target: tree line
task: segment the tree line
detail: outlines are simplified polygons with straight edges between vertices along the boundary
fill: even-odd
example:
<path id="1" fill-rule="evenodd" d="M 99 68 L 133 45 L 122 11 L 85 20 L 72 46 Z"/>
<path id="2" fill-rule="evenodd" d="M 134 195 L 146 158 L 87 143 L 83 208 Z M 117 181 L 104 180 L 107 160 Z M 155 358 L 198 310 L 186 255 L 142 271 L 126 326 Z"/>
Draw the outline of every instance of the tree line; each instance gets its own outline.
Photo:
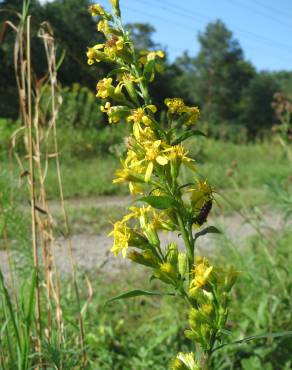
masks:
<path id="1" fill-rule="evenodd" d="M 165 72 L 158 77 L 152 88 L 156 103 L 162 107 L 165 96 L 182 96 L 189 105 L 198 105 L 202 112 L 202 119 L 213 127 L 223 125 L 235 127 L 245 127 L 251 137 L 263 130 L 269 128 L 274 124 L 276 119 L 272 105 L 274 94 L 280 91 L 286 93 L 292 92 L 292 72 L 288 71 L 275 72 L 257 71 L 253 64 L 245 58 L 243 49 L 232 33 L 220 19 L 208 24 L 205 30 L 198 35 L 200 49 L 197 55 L 193 57 L 186 52 L 173 62 L 169 61 L 166 54 Z M 46 73 L 46 64 L 44 52 L 37 34 L 38 25 L 44 21 L 49 22 L 53 28 L 58 47 L 57 51 L 59 59 L 64 52 L 65 56 L 59 71 L 59 80 L 62 86 L 72 86 L 75 82 L 94 91 L 94 84 L 98 77 L 104 75 L 109 67 L 101 63 L 90 67 L 86 63 L 86 48 L 102 40 L 96 29 L 96 23 L 87 12 L 89 0 L 57 0 L 43 4 L 36 0 L 32 0 L 30 7 L 33 31 L 32 58 L 35 74 L 35 78 L 39 78 Z M 0 65 L 0 117 L 16 118 L 18 114 L 18 104 L 13 67 L 14 34 L 4 22 L 9 19 L 17 23 L 17 12 L 21 12 L 22 0 L 3 0 L 1 4 L 0 20 L 1 24 Z M 154 27 L 148 24 L 133 23 L 128 25 L 138 49 L 162 48 L 153 41 Z"/>

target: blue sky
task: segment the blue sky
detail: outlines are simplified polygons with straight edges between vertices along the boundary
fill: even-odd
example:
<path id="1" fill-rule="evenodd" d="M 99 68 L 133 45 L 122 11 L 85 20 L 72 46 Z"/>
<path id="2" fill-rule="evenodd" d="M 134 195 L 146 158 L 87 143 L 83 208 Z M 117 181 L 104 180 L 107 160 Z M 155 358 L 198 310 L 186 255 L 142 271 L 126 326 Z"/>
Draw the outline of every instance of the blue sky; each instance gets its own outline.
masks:
<path id="1" fill-rule="evenodd" d="M 207 23 L 218 18 L 223 20 L 239 41 L 245 53 L 245 57 L 249 60 L 260 70 L 292 70 L 292 0 L 286 0 L 195 0 L 120 0 L 123 16 L 125 22 L 147 22 L 152 24 L 156 29 L 154 40 L 167 48 L 171 61 L 181 54 L 186 50 L 192 55 L 196 54 L 200 48 L 197 39 L 198 32 L 203 31 Z M 98 0 L 101 4 L 108 7 L 109 0 Z"/>

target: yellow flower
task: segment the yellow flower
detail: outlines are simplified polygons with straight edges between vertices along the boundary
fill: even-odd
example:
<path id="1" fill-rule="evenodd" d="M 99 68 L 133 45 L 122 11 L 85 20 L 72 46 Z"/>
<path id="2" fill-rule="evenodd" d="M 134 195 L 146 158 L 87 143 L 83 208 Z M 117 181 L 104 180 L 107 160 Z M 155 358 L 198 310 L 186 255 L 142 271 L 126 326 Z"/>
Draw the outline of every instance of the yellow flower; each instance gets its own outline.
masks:
<path id="1" fill-rule="evenodd" d="M 149 127 L 145 127 L 143 130 L 142 127 L 138 124 L 134 124 L 133 127 L 133 132 L 135 139 L 139 142 L 152 141 L 156 140 L 156 138 L 155 134 L 151 128 Z"/>
<path id="2" fill-rule="evenodd" d="M 174 145 L 176 146 L 172 146 L 168 154 L 169 159 L 173 161 L 178 160 L 181 162 L 185 162 L 187 163 L 195 161 L 191 158 L 187 156 L 188 153 L 182 145 Z"/>
<path id="3" fill-rule="evenodd" d="M 112 78 L 104 78 L 98 82 L 96 87 L 97 91 L 97 92 L 96 96 L 101 98 L 104 99 L 105 99 L 113 95 L 115 90 L 113 85 L 112 84 Z M 107 104 L 107 108 L 104 108 L 105 110 L 110 108 L 109 107 Z"/>
<path id="4" fill-rule="evenodd" d="M 187 111 L 187 107 L 186 107 L 184 102 L 183 99 L 179 98 L 168 98 L 164 100 L 165 104 L 168 108 L 170 113 L 173 114 L 181 114 L 186 112 Z"/>
<path id="5" fill-rule="evenodd" d="M 183 122 L 188 125 L 194 124 L 198 119 L 200 115 L 200 111 L 199 111 L 198 107 L 190 107 L 186 106 L 182 98 L 168 98 L 164 100 L 165 104 L 168 108 L 170 114 L 176 115 L 180 115 L 186 113 L 187 115 L 186 120 Z"/>
<path id="6" fill-rule="evenodd" d="M 151 125 L 151 118 L 147 115 L 146 111 L 148 110 L 154 114 L 157 110 L 156 106 L 152 105 L 148 105 L 144 107 L 132 110 L 131 115 L 128 116 L 127 121 L 133 123 L 133 133 L 135 138 L 139 141 L 142 137 L 146 137 L 151 131 L 151 135 L 152 135 L 152 131 L 146 130 L 146 131 L 142 129 L 141 124 L 143 124 L 147 126 Z"/>
<path id="7" fill-rule="evenodd" d="M 188 107 L 187 110 L 187 112 L 189 116 L 186 122 L 187 125 L 191 125 L 195 123 L 197 123 L 196 122 L 200 116 L 200 112 L 198 107 Z"/>
<path id="8" fill-rule="evenodd" d="M 150 51 L 152 52 L 142 51 L 141 53 L 143 56 L 139 59 L 140 63 L 145 64 L 150 61 L 158 58 L 163 59 L 165 55 L 163 51 L 159 50 L 157 51 Z"/>
<path id="9" fill-rule="evenodd" d="M 116 257 L 120 251 L 125 259 L 131 236 L 131 231 L 128 227 L 122 219 L 122 221 L 118 221 L 114 224 L 114 228 L 113 229 L 109 234 L 109 236 L 113 236 L 114 240 L 111 250 L 114 254 Z"/>
<path id="10" fill-rule="evenodd" d="M 106 57 L 103 52 L 99 51 L 103 48 L 103 44 L 98 44 L 88 49 L 86 54 L 88 59 L 87 62 L 90 66 L 91 65 L 95 62 L 100 62 L 101 60 L 105 60 L 105 56 Z"/>
<path id="11" fill-rule="evenodd" d="M 89 6 L 88 10 L 89 12 L 92 16 L 96 16 L 105 15 L 106 13 L 103 7 L 99 4 L 96 4 Z"/>
<path id="12" fill-rule="evenodd" d="M 174 229 L 174 225 L 170 220 L 168 216 L 166 211 L 157 212 L 154 210 L 153 209 L 152 217 L 150 223 L 153 228 L 157 230 L 167 230 L 169 231 Z"/>
<path id="13" fill-rule="evenodd" d="M 132 168 L 129 167 L 129 164 L 131 164 L 131 159 L 127 158 L 126 160 L 121 162 L 123 166 L 123 168 L 122 169 L 118 169 L 115 173 L 116 177 L 113 181 L 113 183 L 122 183 L 129 182 L 129 189 L 132 195 L 133 194 L 138 194 L 142 192 L 142 189 L 140 183 L 144 182 L 144 176 L 145 168 L 144 168 L 140 165 L 134 166 L 132 162 Z M 134 160 L 135 156 L 135 153 L 129 154 L 132 151 L 128 151 L 129 156 Z"/>
<path id="14" fill-rule="evenodd" d="M 102 19 L 98 21 L 97 29 L 98 31 L 103 33 L 106 36 L 110 34 L 110 30 L 108 21 L 106 19 Z"/>
<path id="15" fill-rule="evenodd" d="M 120 54 L 124 49 L 125 44 L 122 36 L 114 35 L 103 44 L 98 44 L 91 48 L 87 52 L 88 64 L 93 64 L 94 61 L 99 62 L 102 60 L 107 62 L 114 61 Z M 102 32 L 104 32 L 107 36 L 107 32 L 110 32 L 108 25 L 106 20 L 101 20 L 98 25 L 98 29 Z"/>
<path id="16" fill-rule="evenodd" d="M 124 217 L 128 218 L 127 219 L 127 221 L 132 218 L 139 219 L 140 225 L 142 229 L 145 229 L 147 226 L 149 222 L 148 221 L 149 218 L 148 217 L 151 211 L 151 206 L 143 206 L 141 207 L 131 207 L 129 208 L 131 212 L 131 213 Z"/>
<path id="17" fill-rule="evenodd" d="M 190 289 L 190 294 L 193 295 L 195 294 L 197 290 L 205 286 L 210 278 L 211 274 L 213 270 L 213 266 L 210 266 L 207 260 L 208 259 L 198 257 L 197 260 L 196 264 L 192 270 L 193 278 L 190 284 L 189 291 Z"/>
<path id="18" fill-rule="evenodd" d="M 108 115 L 109 123 L 118 123 L 122 118 L 126 118 L 129 113 L 129 108 L 125 106 L 111 106 L 111 104 L 110 102 L 106 102 L 105 104 L 100 106 L 100 108 L 102 112 L 107 114 Z M 114 94 L 113 96 L 112 93 L 112 89 L 109 91 L 113 98 L 117 98 L 118 96 Z"/>
<path id="19" fill-rule="evenodd" d="M 153 113 L 154 113 L 158 110 L 157 109 L 154 105 L 148 105 L 142 108 L 138 108 L 134 110 L 132 110 L 132 114 L 127 118 L 128 122 L 131 122 L 140 124 L 142 123 L 147 126 L 151 124 L 151 120 L 144 111 L 149 110 Z"/>
<path id="20" fill-rule="evenodd" d="M 116 88 L 116 92 L 120 93 L 121 92 L 123 87 L 125 87 L 131 99 L 137 104 L 139 104 L 138 97 L 136 89 L 134 85 L 135 83 L 139 83 L 142 79 L 142 76 L 141 78 L 137 78 L 129 73 L 123 73 L 116 76 L 119 81 L 119 82 Z"/>
<path id="21" fill-rule="evenodd" d="M 171 365 L 171 370 L 201 370 L 200 366 L 197 363 L 194 357 L 194 354 L 192 353 L 182 353 L 182 352 L 178 354 L 175 360 L 174 359 Z"/>
<path id="22" fill-rule="evenodd" d="M 148 163 L 145 175 L 145 182 L 149 182 L 153 171 L 154 166 L 155 162 L 162 166 L 164 166 L 168 164 L 168 158 L 166 153 L 169 149 L 163 149 L 162 146 L 162 141 L 160 140 L 156 140 L 153 142 L 144 143 L 145 157 L 145 161 L 149 162 Z"/>
<path id="23" fill-rule="evenodd" d="M 163 262 L 165 263 L 160 264 L 160 271 L 168 275 L 173 276 L 175 275 L 175 270 L 173 266 L 168 262 Z"/>
<path id="24" fill-rule="evenodd" d="M 104 44 L 104 52 L 110 59 L 114 60 L 122 50 L 123 50 L 125 45 L 124 40 L 122 36 L 118 36 L 114 35 Z"/>
<path id="25" fill-rule="evenodd" d="M 191 201 L 192 207 L 196 209 L 197 210 L 201 209 L 205 203 L 206 202 L 210 200 L 212 200 L 214 189 L 206 182 L 208 181 L 197 181 L 197 185 L 196 188 L 189 189 L 190 192 L 191 190 Z"/>

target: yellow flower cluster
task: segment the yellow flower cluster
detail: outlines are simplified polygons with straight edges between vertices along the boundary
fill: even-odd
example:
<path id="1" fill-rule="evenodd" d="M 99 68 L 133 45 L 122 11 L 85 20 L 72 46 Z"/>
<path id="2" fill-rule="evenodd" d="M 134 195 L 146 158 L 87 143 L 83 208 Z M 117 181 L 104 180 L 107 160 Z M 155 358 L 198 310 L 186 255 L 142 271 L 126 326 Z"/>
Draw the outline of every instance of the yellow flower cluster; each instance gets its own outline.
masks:
<path id="1" fill-rule="evenodd" d="M 190 329 L 185 332 L 188 338 L 200 343 L 203 348 L 208 351 L 212 342 L 211 338 L 215 338 L 221 335 L 220 331 L 224 326 L 228 315 L 227 306 L 228 302 L 227 298 L 227 294 L 235 283 L 238 273 L 232 269 L 229 270 L 217 269 L 210 265 L 206 258 L 198 257 L 195 265 L 192 270 L 192 278 L 189 287 L 189 295 L 196 303 L 189 313 L 189 321 Z"/>
<path id="2" fill-rule="evenodd" d="M 128 247 L 131 246 L 143 248 L 146 246 L 150 247 L 159 245 L 159 239 L 157 234 L 157 230 L 170 230 L 174 227 L 168 217 L 165 211 L 158 212 L 150 206 L 144 207 L 131 207 L 129 208 L 131 212 L 115 223 L 113 229 L 109 234 L 114 240 L 112 248 L 112 251 L 116 256 L 120 251 L 125 259 Z"/>
<path id="3" fill-rule="evenodd" d="M 190 125 L 195 124 L 200 116 L 200 112 L 198 108 L 199 107 L 192 107 L 186 106 L 182 98 L 168 98 L 166 99 L 165 100 L 165 104 L 168 108 L 168 111 L 170 115 L 179 116 L 184 114 L 185 115 L 185 119 L 183 123 L 187 124 L 185 125 Z"/>
<path id="4" fill-rule="evenodd" d="M 210 353 L 216 340 L 219 340 L 227 318 L 227 295 L 235 281 L 237 272 L 221 270 L 209 264 L 206 258 L 195 258 L 195 243 L 197 238 L 207 233 L 206 229 L 201 232 L 195 232 L 206 222 L 213 203 L 213 188 L 205 181 L 195 179 L 195 183 L 183 183 L 180 175 L 182 166 L 188 166 L 196 176 L 197 169 L 194 165 L 194 161 L 182 143 L 193 135 L 205 135 L 189 126 L 196 123 L 200 115 L 198 107 L 188 107 L 181 98 L 165 98 L 166 114 L 161 112 L 151 99 L 148 86 L 153 80 L 157 72 L 162 72 L 163 51 L 143 51 L 138 54 L 128 32 L 123 27 L 120 16 L 119 0 L 111 0 L 113 12 L 109 13 L 98 4 L 90 6 L 91 15 L 98 17 L 97 30 L 104 35 L 105 41 L 90 48 L 87 52 L 88 63 L 105 62 L 110 64 L 113 69 L 110 74 L 96 83 L 96 95 L 101 101 L 101 111 L 107 115 L 110 123 L 127 124 L 132 132 L 125 142 L 125 154 L 121 159 L 121 168 L 116 171 L 116 178 L 112 181 L 117 184 L 128 183 L 131 194 L 140 194 L 138 207 L 129 207 L 129 213 L 115 223 L 109 235 L 114 238 L 111 250 L 115 256 L 122 254 L 123 257 L 152 269 L 152 277 L 160 280 L 173 289 L 173 295 L 183 298 L 192 307 L 189 314 L 190 329 L 185 332 L 186 336 L 198 343 L 203 351 Z M 179 353 L 170 367 L 174 370 L 201 370 L 200 358 L 195 357 L 193 353 Z M 176 231 L 184 242 L 185 250 L 181 251 L 176 243 L 162 244 L 160 238 L 160 232 Z M 160 117 L 165 117 L 164 122 L 160 122 Z"/>
<path id="5" fill-rule="evenodd" d="M 172 362 L 171 366 L 171 370 L 202 370 L 201 368 L 196 361 L 193 353 L 182 353 L 182 352 L 177 355 L 177 356 Z"/>

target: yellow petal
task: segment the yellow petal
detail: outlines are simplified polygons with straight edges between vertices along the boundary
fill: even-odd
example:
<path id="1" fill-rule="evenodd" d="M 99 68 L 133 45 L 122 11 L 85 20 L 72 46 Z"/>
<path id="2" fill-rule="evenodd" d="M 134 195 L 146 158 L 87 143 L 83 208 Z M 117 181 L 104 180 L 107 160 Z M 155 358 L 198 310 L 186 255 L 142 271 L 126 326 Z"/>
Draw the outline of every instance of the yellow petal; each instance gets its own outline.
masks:
<path id="1" fill-rule="evenodd" d="M 133 127 L 133 133 L 137 141 L 138 139 L 139 141 L 140 135 L 141 128 L 139 124 L 140 123 L 134 122 Z"/>
<path id="2" fill-rule="evenodd" d="M 126 258 L 127 250 L 127 248 L 123 248 L 122 250 L 122 254 L 123 258 Z"/>
<path id="3" fill-rule="evenodd" d="M 148 124 L 149 126 L 151 122 L 150 118 L 144 115 L 142 118 L 142 122 L 147 126 Z"/>
<path id="4" fill-rule="evenodd" d="M 159 50 L 158 52 L 157 50 L 157 56 L 161 57 L 159 58 L 164 58 L 165 55 L 163 51 Z"/>
<path id="5" fill-rule="evenodd" d="M 165 157 L 161 156 L 157 156 L 156 159 L 157 163 L 163 166 L 167 164 L 168 163 L 168 159 Z"/>
<path id="6" fill-rule="evenodd" d="M 149 162 L 149 163 L 146 170 L 145 177 L 145 182 L 149 182 L 150 181 L 153 170 L 153 162 Z"/>

